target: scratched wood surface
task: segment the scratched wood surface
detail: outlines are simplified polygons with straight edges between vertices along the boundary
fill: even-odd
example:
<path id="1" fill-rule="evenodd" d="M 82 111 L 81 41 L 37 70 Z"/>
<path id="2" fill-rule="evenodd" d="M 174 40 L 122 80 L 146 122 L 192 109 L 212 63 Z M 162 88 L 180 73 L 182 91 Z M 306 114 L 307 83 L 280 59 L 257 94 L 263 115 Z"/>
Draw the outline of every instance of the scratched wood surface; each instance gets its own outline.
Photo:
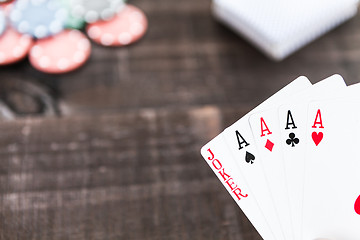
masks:
<path id="1" fill-rule="evenodd" d="M 0 174 L 0 238 L 5 239 L 244 239 L 261 239 L 251 225 L 198 154 L 203 141 L 220 131 L 222 110 L 214 107 L 191 108 L 186 111 L 143 110 L 137 113 L 94 117 L 74 117 L 38 119 L 34 118 L 27 118 L 10 122 L 3 122 L 0 126 L 0 151 L 1 155 Z"/>
<path id="2" fill-rule="evenodd" d="M 360 81 L 360 17 L 356 17 L 303 49 L 282 62 L 272 62 L 241 38 L 218 23 L 210 15 L 210 0 L 151 0 L 135 0 L 130 2 L 144 10 L 148 17 L 150 26 L 147 35 L 139 42 L 129 47 L 116 49 L 105 48 L 94 44 L 90 61 L 81 69 L 65 75 L 47 75 L 34 70 L 26 60 L 14 65 L 0 68 L 0 108 L 2 115 L 13 121 L 0 121 L 0 239 L 125 239 L 129 240 L 158 239 L 170 240 L 175 239 L 261 239 L 252 226 L 202 159 L 199 152 L 201 146 L 252 108 L 299 75 L 307 75 L 314 83 L 334 73 L 341 73 L 348 84 Z"/>

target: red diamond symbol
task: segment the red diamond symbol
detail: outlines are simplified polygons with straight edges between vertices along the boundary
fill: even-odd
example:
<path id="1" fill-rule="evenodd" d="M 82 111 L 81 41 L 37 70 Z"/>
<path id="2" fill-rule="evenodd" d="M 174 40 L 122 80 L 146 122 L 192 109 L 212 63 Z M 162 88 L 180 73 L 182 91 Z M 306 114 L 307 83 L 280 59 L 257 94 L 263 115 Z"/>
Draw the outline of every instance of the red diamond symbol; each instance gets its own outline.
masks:
<path id="1" fill-rule="evenodd" d="M 273 143 L 269 140 L 267 140 L 265 147 L 266 148 L 270 151 L 272 151 L 274 144 L 275 143 Z"/>

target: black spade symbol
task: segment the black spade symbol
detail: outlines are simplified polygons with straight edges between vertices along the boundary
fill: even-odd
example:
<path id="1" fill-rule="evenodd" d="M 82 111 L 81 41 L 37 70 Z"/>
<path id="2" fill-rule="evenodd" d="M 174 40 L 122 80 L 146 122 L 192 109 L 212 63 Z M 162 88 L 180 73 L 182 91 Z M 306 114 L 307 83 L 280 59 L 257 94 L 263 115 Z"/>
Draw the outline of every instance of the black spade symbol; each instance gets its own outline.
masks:
<path id="1" fill-rule="evenodd" d="M 247 163 L 249 163 L 253 164 L 254 160 L 255 160 L 255 156 L 252 154 L 248 152 L 246 152 L 246 154 L 245 159 Z"/>

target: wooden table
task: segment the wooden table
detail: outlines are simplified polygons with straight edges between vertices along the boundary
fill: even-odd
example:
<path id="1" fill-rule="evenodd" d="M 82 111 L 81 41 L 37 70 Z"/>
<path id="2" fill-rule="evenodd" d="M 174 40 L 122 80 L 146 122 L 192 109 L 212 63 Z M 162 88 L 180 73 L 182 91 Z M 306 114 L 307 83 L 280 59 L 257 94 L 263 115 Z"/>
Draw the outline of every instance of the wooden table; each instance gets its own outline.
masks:
<path id="1" fill-rule="evenodd" d="M 145 38 L 130 47 L 109 49 L 94 44 L 91 59 L 85 66 L 75 72 L 63 75 L 47 75 L 34 70 L 26 60 L 18 64 L 0 69 L 0 99 L 13 115 L 14 120 L 0 122 L 0 239 L 138 239 L 168 240 L 177 239 L 261 239 L 250 223 L 225 190 L 199 154 L 200 147 L 230 124 L 299 75 L 307 75 L 314 83 L 334 73 L 341 73 L 349 84 L 360 81 L 360 17 L 355 18 L 281 62 L 273 62 L 265 57 L 245 41 L 214 20 L 210 13 L 210 4 L 209 0 L 185 1 L 153 0 L 135 0 L 131 3 L 143 9 L 149 18 L 150 28 Z"/>

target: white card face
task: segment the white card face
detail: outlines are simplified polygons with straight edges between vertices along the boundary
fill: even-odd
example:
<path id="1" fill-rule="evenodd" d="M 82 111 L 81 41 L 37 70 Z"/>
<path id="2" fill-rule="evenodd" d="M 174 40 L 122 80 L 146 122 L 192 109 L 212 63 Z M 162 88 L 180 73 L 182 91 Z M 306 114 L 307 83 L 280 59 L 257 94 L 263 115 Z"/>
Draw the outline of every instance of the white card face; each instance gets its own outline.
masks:
<path id="1" fill-rule="evenodd" d="M 291 216 L 292 224 L 294 231 L 294 240 L 300 240 L 302 235 L 301 233 L 303 196 L 304 178 L 304 160 L 306 143 L 305 138 L 305 131 L 306 127 L 308 103 L 313 100 L 334 97 L 339 90 L 347 88 L 342 77 L 338 75 L 334 75 L 316 84 L 309 90 L 296 95 L 285 104 L 279 107 L 278 112 L 278 121 L 280 129 L 280 142 L 283 154 L 283 161 L 285 172 L 285 176 Z"/>
<path id="2" fill-rule="evenodd" d="M 359 185 L 360 179 L 359 169 L 360 169 L 359 153 L 358 149 L 360 145 L 359 136 L 359 115 L 357 110 L 360 108 L 360 100 L 341 100 L 314 102 L 309 105 L 308 112 L 308 120 L 306 126 L 306 136 L 310 139 L 306 147 L 306 158 L 305 162 L 306 166 L 304 200 L 303 239 L 329 238 L 343 240 L 355 240 L 360 239 L 360 189 Z"/>
<path id="3" fill-rule="evenodd" d="M 251 130 L 249 126 L 248 121 L 251 112 L 259 111 L 274 104 L 278 104 L 285 98 L 297 92 L 311 87 L 311 85 L 307 78 L 300 77 L 271 97 L 266 101 L 247 114 L 231 126 L 224 131 L 224 137 L 235 162 L 239 167 L 240 174 L 243 176 L 258 204 L 274 234 L 277 239 L 284 239 L 283 230 L 282 232 L 280 221 L 275 210 L 273 202 L 263 173 L 259 163 L 260 156 L 258 156 Z"/>
<path id="4" fill-rule="evenodd" d="M 281 132 L 279 122 L 278 109 L 279 103 L 278 105 L 264 111 L 256 113 L 251 116 L 249 121 L 252 129 L 256 145 L 261 158 L 261 165 L 272 196 L 275 202 L 275 208 L 282 224 L 286 239 L 296 239 L 295 234 L 292 230 L 294 225 L 291 221 L 294 217 L 291 212 L 291 203 L 289 198 L 286 179 L 285 166 L 282 149 L 283 145 L 281 139 Z M 320 82 L 308 90 L 285 99 L 282 103 L 298 99 L 307 99 L 311 94 L 313 88 L 332 89 L 338 89 L 346 86 L 342 78 L 338 75 L 336 75 Z M 294 147 L 299 144 L 299 138 L 293 133 L 289 139 L 290 146 Z M 304 115 L 304 124 L 305 126 L 307 114 Z M 301 221 L 301 216 L 296 217 Z"/>
<path id="5" fill-rule="evenodd" d="M 280 140 L 280 131 L 278 125 L 278 120 L 276 112 L 274 110 L 268 111 L 256 113 L 250 116 L 249 121 L 254 140 L 260 159 L 259 164 L 265 177 L 266 181 L 268 187 L 278 216 L 286 239 L 293 239 L 293 237 L 290 210 L 286 187 L 284 167 L 282 160 L 282 154 Z"/>
<path id="6" fill-rule="evenodd" d="M 283 237 L 273 236 L 272 232 L 268 226 L 268 223 L 260 210 L 252 192 L 250 195 L 250 190 L 246 191 L 246 180 L 240 172 L 238 167 L 231 154 L 221 134 L 214 139 L 202 148 L 201 153 L 205 160 L 214 172 L 230 194 L 252 223 L 264 239 L 283 239 Z M 306 77 L 300 77 L 285 87 L 272 97 L 270 98 L 276 100 L 285 95 L 291 94 L 311 86 L 311 84 Z M 248 195 L 239 199 L 239 195 L 235 194 L 240 190 L 236 192 L 232 189 L 233 185 L 226 181 L 229 177 L 226 176 L 231 176 L 232 180 L 236 185 L 241 184 L 240 192 Z M 211 160 L 214 153 L 214 160 L 216 151 L 216 159 L 221 159 L 221 166 L 223 167 L 218 170 L 219 166 L 217 165 L 214 166 L 213 161 L 209 161 L 209 156 Z M 219 171 L 223 169 L 228 169 L 226 175 Z M 268 100 L 263 103 L 263 106 L 273 100 Z M 227 177 L 225 180 L 223 176 Z"/>
<path id="7" fill-rule="evenodd" d="M 238 173 L 238 168 L 235 162 L 234 162 L 226 144 L 223 138 L 223 134 L 220 134 L 201 149 L 201 153 L 203 157 L 213 171 L 231 196 L 257 230 L 263 239 L 267 239 L 276 240 L 263 215 L 259 208 L 254 196 L 250 191 L 242 175 Z"/>

